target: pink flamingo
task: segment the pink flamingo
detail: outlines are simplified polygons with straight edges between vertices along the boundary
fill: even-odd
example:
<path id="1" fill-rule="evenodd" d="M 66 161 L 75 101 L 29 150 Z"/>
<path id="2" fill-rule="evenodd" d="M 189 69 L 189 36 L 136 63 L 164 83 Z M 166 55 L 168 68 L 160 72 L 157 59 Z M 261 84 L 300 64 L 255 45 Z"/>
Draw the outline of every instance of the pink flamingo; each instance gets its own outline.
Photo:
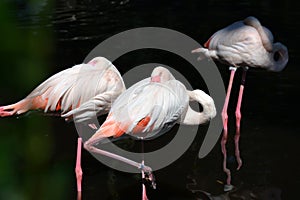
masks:
<path id="1" fill-rule="evenodd" d="M 79 64 L 58 73 L 50 77 L 36 88 L 24 99 L 14 104 L 0 107 L 0 117 L 19 115 L 30 110 L 42 110 L 45 112 L 60 112 L 62 117 L 68 120 L 73 120 L 77 122 L 82 122 L 91 119 L 95 114 L 100 115 L 108 113 L 112 103 L 126 88 L 122 78 L 116 67 L 108 60 L 102 57 L 96 57 L 87 64 Z M 77 189 L 81 197 L 81 183 L 82 179 L 81 158 L 81 152 L 82 142 L 81 138 L 78 138 L 77 157 L 75 170 L 77 182 Z M 95 124 L 90 124 L 91 127 L 95 128 Z"/>
<path id="2" fill-rule="evenodd" d="M 166 68 L 158 67 L 153 70 L 150 78 L 147 78 L 133 85 L 120 95 L 113 104 L 108 116 L 106 120 L 91 138 L 84 143 L 84 147 L 89 151 L 93 153 L 101 154 L 126 163 L 132 166 L 142 170 L 142 175 L 152 181 L 152 186 L 155 187 L 155 183 L 153 177 L 151 167 L 144 165 L 144 160 L 140 163 L 100 149 L 96 147 L 96 144 L 105 138 L 112 137 L 118 137 L 125 133 L 143 138 L 147 138 L 159 134 L 166 132 L 170 129 L 177 123 L 192 125 L 196 125 L 206 123 L 216 115 L 216 112 L 213 99 L 201 90 L 188 91 L 182 83 L 176 80 L 170 72 Z M 191 109 L 189 105 L 189 101 L 197 101 L 202 105 L 203 111 L 199 113 Z M 145 188 L 143 184 L 143 200 L 148 200 Z"/>
<path id="3" fill-rule="evenodd" d="M 243 69 L 243 73 L 239 93 L 235 116 L 236 114 L 235 154 L 238 164 L 237 170 L 239 170 L 242 165 L 242 161 L 240 157 L 239 145 L 241 113 L 240 111 L 246 76 L 246 73 L 249 67 L 266 69 L 270 71 L 281 71 L 286 65 L 288 61 L 288 50 L 282 43 L 273 43 L 273 35 L 267 28 L 263 27 L 255 17 L 247 17 L 246 19 L 234 23 L 214 33 L 204 45 L 205 48 L 199 48 L 192 51 L 192 53 L 199 53 L 198 61 L 204 58 L 204 57 L 211 58 L 219 61 L 230 66 L 231 73 L 224 105 L 222 112 L 223 127 L 224 129 L 223 136 L 221 142 L 222 152 L 224 156 L 223 165 L 223 169 L 227 176 L 227 180 L 224 189 L 226 191 L 230 191 L 233 187 L 231 184 L 231 175 L 230 171 L 226 166 L 226 161 L 227 157 L 226 153 L 227 131 L 227 124 L 228 118 L 227 111 L 233 79 L 237 68 L 242 67 Z"/>

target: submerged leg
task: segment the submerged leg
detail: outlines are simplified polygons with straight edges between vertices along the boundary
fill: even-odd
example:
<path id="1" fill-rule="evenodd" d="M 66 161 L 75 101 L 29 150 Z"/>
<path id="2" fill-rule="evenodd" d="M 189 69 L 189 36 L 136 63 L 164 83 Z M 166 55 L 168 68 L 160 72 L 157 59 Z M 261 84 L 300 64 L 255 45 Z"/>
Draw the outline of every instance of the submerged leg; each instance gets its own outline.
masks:
<path id="1" fill-rule="evenodd" d="M 142 200 L 148 200 L 148 198 L 146 192 L 146 187 L 144 183 L 142 185 Z M 145 174 L 143 170 L 142 171 L 142 180 L 146 179 L 145 178 Z M 144 164 L 144 159 L 142 162 L 143 166 Z"/>
<path id="2" fill-rule="evenodd" d="M 148 198 L 146 192 L 146 188 L 145 183 L 149 181 L 151 182 L 151 187 L 154 189 L 156 189 L 156 185 L 154 176 L 153 174 L 149 174 L 149 172 L 146 176 L 145 173 L 142 169 L 142 200 L 148 200 Z M 143 137 L 140 138 L 142 143 L 141 148 L 142 146 L 141 150 L 142 154 L 142 165 L 144 165 L 144 144 Z"/>
<path id="3" fill-rule="evenodd" d="M 83 172 L 82 174 L 81 161 L 81 156 L 82 142 L 82 138 L 78 138 L 77 152 L 76 165 L 75 170 L 77 182 L 77 191 L 80 192 L 82 191 L 81 185 L 82 181 L 82 176 Z"/>
<path id="4" fill-rule="evenodd" d="M 229 86 L 228 84 L 227 92 L 223 109 L 221 115 L 222 115 L 223 127 L 223 135 L 221 141 L 221 147 L 223 155 L 223 170 L 227 175 L 226 185 L 224 187 L 224 191 L 229 191 L 231 190 L 233 186 L 231 184 L 231 173 L 226 164 L 227 162 L 227 158 L 226 145 L 228 134 L 228 130 L 227 126 L 228 122 L 228 116 L 227 112 L 230 95 L 233 81 L 235 73 L 237 68 L 235 67 L 230 67 L 231 74 L 230 75 Z"/>
<path id="5" fill-rule="evenodd" d="M 244 67 L 246 68 L 243 68 L 243 73 L 240 87 L 238 99 L 237 105 L 235 113 L 236 117 L 236 133 L 234 138 L 235 144 L 235 154 L 237 161 L 238 165 L 237 170 L 239 170 L 242 165 L 242 161 L 240 155 L 239 147 L 240 129 L 240 125 L 241 117 L 242 117 L 240 109 L 241 109 L 242 98 L 243 96 L 244 86 L 246 78 L 246 74 L 248 69 L 248 67 Z"/>
<path id="6" fill-rule="evenodd" d="M 146 187 L 144 181 L 146 177 L 144 172 L 142 169 L 142 200 L 148 200 L 148 198 L 146 192 Z M 142 165 L 144 165 L 144 144 L 143 137 L 139 138 L 141 139 L 141 145 L 142 161 Z"/>

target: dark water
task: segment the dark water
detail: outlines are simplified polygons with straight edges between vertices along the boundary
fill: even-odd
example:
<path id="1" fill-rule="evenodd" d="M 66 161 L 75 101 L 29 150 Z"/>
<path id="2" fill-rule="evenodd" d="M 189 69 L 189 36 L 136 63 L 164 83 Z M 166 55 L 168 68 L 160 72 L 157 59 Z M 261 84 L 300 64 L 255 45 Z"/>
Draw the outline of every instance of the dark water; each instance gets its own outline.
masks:
<path id="1" fill-rule="evenodd" d="M 38 84 L 51 75 L 75 64 L 81 63 L 89 52 L 98 44 L 109 37 L 122 31 L 138 27 L 151 26 L 169 28 L 183 33 L 203 44 L 212 33 L 221 28 L 250 15 L 255 16 L 273 32 L 276 41 L 280 41 L 288 47 L 290 59 L 286 69 L 280 73 L 274 73 L 250 70 L 248 74 L 243 105 L 242 133 L 240 147 L 244 164 L 240 171 L 234 170 L 236 166 L 233 155 L 234 112 L 236 101 L 232 100 L 229 106 L 229 161 L 229 166 L 232 171 L 233 183 L 238 189 L 230 194 L 223 194 L 223 185 L 219 182 L 225 180 L 225 175 L 222 171 L 222 157 L 219 142 L 209 155 L 201 160 L 197 157 L 207 126 L 201 126 L 197 138 L 187 152 L 175 162 L 166 168 L 156 171 L 157 190 L 148 189 L 150 199 L 203 199 L 201 190 L 223 199 L 298 199 L 298 188 L 300 184 L 299 155 L 298 145 L 299 137 L 299 106 L 298 106 L 300 87 L 298 83 L 300 71 L 296 63 L 299 63 L 298 46 L 300 39 L 297 30 L 300 24 L 297 1 L 204 1 L 154 1 L 146 0 L 102 1 L 90 0 L 50 1 L 45 0 L 28 2 L 20 0 L 0 2 L 2 75 L 0 87 L 0 105 L 11 103 L 24 97 Z M 76 199 L 76 188 L 74 170 L 77 135 L 74 125 L 59 118 L 46 117 L 41 114 L 34 113 L 17 118 L 0 119 L 1 132 L 0 149 L 0 199 Z M 82 165 L 84 173 L 82 199 L 139 199 L 141 194 L 140 175 L 125 173 L 113 170 L 101 164 L 88 153 L 83 151 Z M 122 74 L 136 65 L 151 62 L 162 63 L 178 69 L 186 63 L 175 55 L 161 51 L 148 49 L 135 51 L 122 56 L 114 62 Z M 167 143 L 173 136 L 169 134 L 158 138 L 156 142 L 145 142 L 145 149 L 150 151 Z M 217 64 L 226 85 L 229 77 L 227 66 Z M 194 88 L 205 88 L 204 84 L 195 77 L 191 77 L 191 83 Z M 133 150 L 138 150 L 140 145 L 127 140 L 126 145 Z M 238 81 L 233 87 L 233 95 L 237 97 Z"/>

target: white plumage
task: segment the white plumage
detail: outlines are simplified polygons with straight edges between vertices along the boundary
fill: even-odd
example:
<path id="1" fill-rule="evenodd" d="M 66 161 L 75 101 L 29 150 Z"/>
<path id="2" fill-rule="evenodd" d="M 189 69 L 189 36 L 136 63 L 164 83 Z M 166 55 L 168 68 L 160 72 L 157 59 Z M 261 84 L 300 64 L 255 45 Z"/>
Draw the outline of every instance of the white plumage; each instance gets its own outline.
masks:
<path id="1" fill-rule="evenodd" d="M 153 71 L 150 78 L 147 78 L 133 85 L 120 95 L 113 104 L 108 116 L 106 120 L 99 129 L 85 144 L 85 148 L 92 152 L 103 154 L 103 151 L 93 146 L 103 139 L 111 136 L 118 137 L 125 133 L 138 136 L 144 139 L 151 138 L 161 134 L 167 131 L 177 123 L 192 125 L 196 125 L 205 123 L 212 119 L 216 115 L 216 111 L 213 99 L 201 90 L 188 91 L 183 84 L 174 78 L 170 71 L 162 67 L 156 67 Z M 203 112 L 197 112 L 192 110 L 189 105 L 189 101 L 198 101 L 203 107 Z M 124 161 L 120 156 L 109 154 L 110 157 Z M 132 164 L 131 160 L 128 164 Z"/>
<path id="2" fill-rule="evenodd" d="M 286 65 L 288 61 L 288 50 L 284 45 L 278 42 L 273 44 L 273 34 L 265 27 L 263 27 L 257 19 L 253 17 L 249 17 L 242 21 L 238 21 L 214 33 L 204 45 L 205 48 L 199 48 L 192 51 L 194 53 L 200 53 L 199 59 L 203 59 L 203 56 L 214 59 L 229 65 L 236 67 L 244 66 L 264 68 L 271 71 L 281 71 Z M 277 53 L 279 58 L 275 58 Z"/>
<path id="3" fill-rule="evenodd" d="M 15 104 L 2 107 L 2 115 L 9 114 L 20 114 L 33 109 L 41 109 L 45 112 L 52 111 L 60 111 L 63 118 L 70 119 L 73 117 L 78 122 L 90 119 L 96 115 L 107 114 L 113 101 L 125 90 L 125 85 L 120 74 L 114 65 L 108 60 L 102 57 L 96 57 L 87 64 L 79 64 L 55 74 L 42 83 L 29 94 L 26 98 Z"/>

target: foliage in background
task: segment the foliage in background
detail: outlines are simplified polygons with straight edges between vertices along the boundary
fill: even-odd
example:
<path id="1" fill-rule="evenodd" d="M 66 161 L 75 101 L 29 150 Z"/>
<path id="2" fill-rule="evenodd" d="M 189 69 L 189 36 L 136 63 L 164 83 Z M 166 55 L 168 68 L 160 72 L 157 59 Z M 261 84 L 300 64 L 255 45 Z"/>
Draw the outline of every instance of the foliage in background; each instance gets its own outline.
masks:
<path id="1" fill-rule="evenodd" d="M 0 199 L 8 199 L 12 200 L 25 199 L 66 199 L 66 193 L 65 189 L 68 179 L 65 171 L 69 166 L 51 166 L 51 161 L 53 154 L 53 134 L 51 134 L 51 127 L 48 120 L 40 116 L 25 115 L 17 118 L 15 117 L 0 119 L 0 130 L 1 134 L 0 145 Z M 0 105 L 13 103 L 23 98 L 35 87 L 48 76 L 51 54 L 53 51 L 53 36 L 51 24 L 49 27 L 48 17 L 52 9 L 52 1 L 0 1 L 0 24 L 1 28 L 0 47 L 1 70 L 0 89 Z"/>

